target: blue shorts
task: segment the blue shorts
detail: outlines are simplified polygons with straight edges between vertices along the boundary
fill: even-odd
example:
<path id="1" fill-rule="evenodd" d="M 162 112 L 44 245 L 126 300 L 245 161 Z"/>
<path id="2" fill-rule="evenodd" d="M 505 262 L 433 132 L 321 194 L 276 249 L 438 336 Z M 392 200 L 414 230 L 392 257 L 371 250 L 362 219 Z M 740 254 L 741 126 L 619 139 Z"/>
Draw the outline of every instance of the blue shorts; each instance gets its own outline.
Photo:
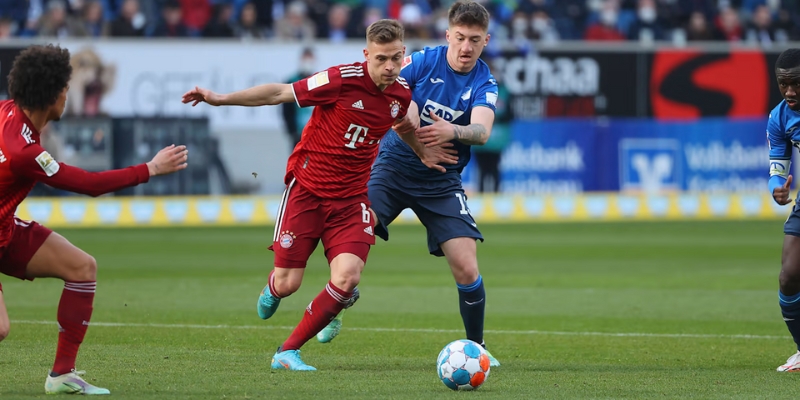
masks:
<path id="1" fill-rule="evenodd" d="M 407 189 L 394 184 L 391 178 L 382 177 L 378 179 L 370 179 L 368 196 L 371 203 L 371 207 L 378 217 L 378 222 L 375 226 L 375 234 L 384 240 L 388 240 L 388 225 L 397 218 L 404 209 L 409 208 L 415 213 L 427 230 L 428 249 L 431 254 L 439 257 L 444 256 L 440 244 L 454 238 L 467 237 L 483 241 L 483 237 L 478 229 L 474 219 L 469 212 L 466 195 L 460 186 L 452 189 L 448 193 L 437 196 L 416 196 Z"/>
<path id="2" fill-rule="evenodd" d="M 800 205 L 798 205 L 796 200 L 792 208 L 792 210 L 784 225 L 784 233 L 788 235 L 796 236 L 800 236 Z"/>

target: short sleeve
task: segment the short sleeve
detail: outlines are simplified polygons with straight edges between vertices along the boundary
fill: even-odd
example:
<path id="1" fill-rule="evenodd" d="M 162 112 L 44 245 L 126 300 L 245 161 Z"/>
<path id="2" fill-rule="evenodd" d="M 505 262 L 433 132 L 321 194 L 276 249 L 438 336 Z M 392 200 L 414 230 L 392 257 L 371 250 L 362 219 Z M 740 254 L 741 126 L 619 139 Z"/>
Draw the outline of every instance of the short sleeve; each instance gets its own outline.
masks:
<path id="1" fill-rule="evenodd" d="M 421 51 L 410 54 L 404 58 L 401 71 L 400 76 L 404 78 L 412 90 L 416 87 L 416 84 L 420 78 L 419 75 L 420 75 L 419 71 L 423 70 L 422 65 L 425 60 L 425 54 Z"/>
<path id="2" fill-rule="evenodd" d="M 339 67 L 332 67 L 308 77 L 292 83 L 292 87 L 298 106 L 305 107 L 332 104 L 339 98 L 342 84 L 342 80 Z"/>
<path id="3" fill-rule="evenodd" d="M 496 105 L 499 93 L 497 83 L 494 77 L 489 73 L 487 78 L 477 89 L 473 95 L 473 107 L 477 107 L 481 106 L 490 108 L 492 111 L 496 111 Z"/>

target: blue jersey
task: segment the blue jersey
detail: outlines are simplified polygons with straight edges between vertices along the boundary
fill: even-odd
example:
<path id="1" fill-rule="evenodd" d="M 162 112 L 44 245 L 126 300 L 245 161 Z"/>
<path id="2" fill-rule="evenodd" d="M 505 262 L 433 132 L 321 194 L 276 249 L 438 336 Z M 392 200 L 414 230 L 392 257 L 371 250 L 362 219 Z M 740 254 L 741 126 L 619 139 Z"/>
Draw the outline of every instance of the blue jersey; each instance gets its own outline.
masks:
<path id="1" fill-rule="evenodd" d="M 784 100 L 770 112 L 767 128 L 767 134 L 769 146 L 770 168 L 770 194 L 776 185 L 783 184 L 790 173 L 792 150 L 793 146 L 800 145 L 800 112 L 791 110 Z"/>
<path id="2" fill-rule="evenodd" d="M 487 64 L 481 60 L 477 61 L 476 66 L 466 74 L 458 73 L 451 68 L 446 60 L 447 46 L 428 47 L 405 58 L 403 68 L 400 75 L 406 80 L 412 90 L 412 100 L 418 105 L 420 113 L 420 126 L 432 125 L 431 112 L 453 124 L 466 126 L 470 124 L 473 107 L 488 107 L 494 112 L 498 94 L 498 88 Z M 420 190 L 426 190 L 434 186 L 461 184 L 460 173 L 470 160 L 470 146 L 456 140 L 452 142 L 458 152 L 459 162 L 455 165 L 445 165 L 447 172 L 443 173 L 430 169 L 423 164 L 415 153 L 394 131 L 390 130 L 381 141 L 379 153 L 374 164 L 374 170 L 385 169 L 404 176 L 404 181 Z"/>

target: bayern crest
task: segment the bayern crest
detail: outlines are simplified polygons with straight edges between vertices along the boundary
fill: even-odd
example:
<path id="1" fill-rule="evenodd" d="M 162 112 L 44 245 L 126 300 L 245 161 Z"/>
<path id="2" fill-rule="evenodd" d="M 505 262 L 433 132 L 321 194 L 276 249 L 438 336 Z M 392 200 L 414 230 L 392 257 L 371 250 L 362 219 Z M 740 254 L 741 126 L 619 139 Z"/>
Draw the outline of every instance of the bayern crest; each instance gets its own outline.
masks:
<path id="1" fill-rule="evenodd" d="M 294 240 L 296 237 L 292 232 L 288 231 L 282 231 L 278 241 L 281 247 L 287 249 L 285 248 L 290 248 L 293 244 Z"/>
<path id="2" fill-rule="evenodd" d="M 400 110 L 400 103 L 396 100 L 395 100 L 390 103 L 391 116 L 396 119 L 398 115 Z"/>

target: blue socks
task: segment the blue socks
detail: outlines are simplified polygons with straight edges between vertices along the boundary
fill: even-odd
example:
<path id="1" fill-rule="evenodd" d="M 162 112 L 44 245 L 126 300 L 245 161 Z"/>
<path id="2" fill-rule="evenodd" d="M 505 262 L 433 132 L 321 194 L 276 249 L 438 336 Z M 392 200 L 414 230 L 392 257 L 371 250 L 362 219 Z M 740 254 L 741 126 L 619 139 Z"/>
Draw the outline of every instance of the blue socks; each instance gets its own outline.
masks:
<path id="1" fill-rule="evenodd" d="M 485 296 L 485 292 L 482 277 L 479 275 L 476 281 L 471 284 L 465 285 L 457 284 L 459 296 L 459 303 L 460 311 L 466 332 L 466 338 L 479 344 L 483 344 L 483 338 L 485 306 L 486 301 Z M 800 300 L 797 304 L 800 305 Z"/>
<path id="2" fill-rule="evenodd" d="M 788 329 L 794 340 L 797 346 L 798 351 L 800 351 L 800 293 L 790 296 L 785 295 L 779 291 L 779 301 L 783 317 Z"/>

